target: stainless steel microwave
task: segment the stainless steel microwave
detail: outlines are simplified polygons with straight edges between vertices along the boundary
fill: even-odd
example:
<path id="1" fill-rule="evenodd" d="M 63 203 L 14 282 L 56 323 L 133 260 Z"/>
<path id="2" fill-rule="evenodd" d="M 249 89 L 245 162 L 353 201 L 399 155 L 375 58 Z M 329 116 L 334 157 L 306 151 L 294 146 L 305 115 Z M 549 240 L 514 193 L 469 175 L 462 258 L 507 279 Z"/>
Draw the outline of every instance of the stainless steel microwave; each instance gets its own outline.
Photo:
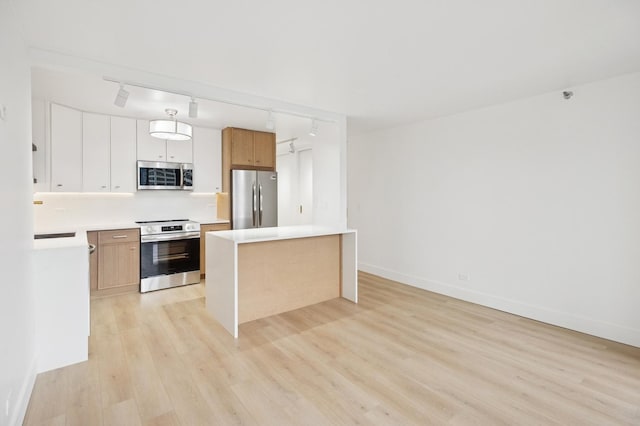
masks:
<path id="1" fill-rule="evenodd" d="M 193 190 L 193 164 L 189 163 L 175 163 L 163 162 L 137 161 L 137 190 Z"/>

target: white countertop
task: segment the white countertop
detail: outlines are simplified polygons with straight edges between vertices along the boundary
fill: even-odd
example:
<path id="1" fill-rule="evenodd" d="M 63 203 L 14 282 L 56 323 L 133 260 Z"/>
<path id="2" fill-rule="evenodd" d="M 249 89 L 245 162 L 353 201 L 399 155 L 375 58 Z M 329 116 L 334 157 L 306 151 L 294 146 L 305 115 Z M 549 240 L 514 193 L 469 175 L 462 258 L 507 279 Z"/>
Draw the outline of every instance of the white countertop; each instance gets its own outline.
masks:
<path id="1" fill-rule="evenodd" d="M 292 226 L 248 229 L 223 231 L 219 231 L 208 233 L 217 237 L 233 241 L 237 244 L 279 240 L 313 237 L 340 234 L 355 233 L 355 230 L 341 227 L 335 227 L 311 225 L 305 225 L 303 226 Z"/>
<path id="2" fill-rule="evenodd" d="M 84 246 L 88 246 L 86 233 L 90 231 L 115 230 L 120 229 L 136 229 L 141 226 L 133 222 L 123 222 L 119 223 L 97 223 L 75 227 L 56 227 L 36 228 L 34 234 L 50 234 L 76 232 L 75 237 L 68 237 L 34 240 L 34 249 L 38 250 Z M 229 220 L 219 219 L 209 219 L 201 221 L 195 220 L 197 222 L 204 224 L 229 223 Z"/>
<path id="3" fill-rule="evenodd" d="M 56 249 L 63 248 L 86 247 L 88 251 L 88 244 L 86 232 L 82 230 L 67 230 L 52 232 L 48 232 L 46 233 L 75 232 L 75 237 L 66 237 L 34 240 L 33 248 L 37 250 Z M 43 231 L 38 233 L 44 233 Z"/>

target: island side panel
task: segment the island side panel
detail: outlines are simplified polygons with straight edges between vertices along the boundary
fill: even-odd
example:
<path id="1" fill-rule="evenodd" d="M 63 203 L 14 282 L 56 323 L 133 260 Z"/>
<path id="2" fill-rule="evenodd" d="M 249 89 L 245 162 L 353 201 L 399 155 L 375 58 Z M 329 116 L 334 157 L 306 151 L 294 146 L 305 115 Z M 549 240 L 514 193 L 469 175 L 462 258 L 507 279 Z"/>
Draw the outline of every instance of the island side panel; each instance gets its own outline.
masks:
<path id="1" fill-rule="evenodd" d="M 222 238 L 216 237 L 214 232 L 207 232 L 206 237 L 206 309 L 224 328 L 236 338 L 238 337 L 237 306 L 237 285 L 236 260 L 237 246 L 234 241 Z"/>
<path id="2" fill-rule="evenodd" d="M 257 319 L 289 311 L 313 304 L 340 297 L 341 276 L 340 265 L 340 235 L 330 235 L 326 236 L 291 239 L 242 244 L 238 248 L 238 319 L 240 324 Z"/>
<path id="3" fill-rule="evenodd" d="M 342 289 L 341 296 L 355 303 L 358 303 L 358 285 L 357 262 L 357 232 L 349 232 L 341 235 L 341 256 Z"/>

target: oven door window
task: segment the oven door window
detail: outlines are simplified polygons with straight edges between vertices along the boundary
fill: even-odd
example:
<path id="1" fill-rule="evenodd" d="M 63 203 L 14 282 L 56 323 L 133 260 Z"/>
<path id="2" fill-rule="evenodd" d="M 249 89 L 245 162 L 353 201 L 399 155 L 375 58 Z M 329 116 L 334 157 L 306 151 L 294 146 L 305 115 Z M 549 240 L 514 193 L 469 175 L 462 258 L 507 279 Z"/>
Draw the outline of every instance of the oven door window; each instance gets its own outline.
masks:
<path id="1" fill-rule="evenodd" d="M 200 247 L 199 238 L 167 241 L 147 242 L 141 243 L 141 278 L 146 278 L 155 276 L 166 275 L 185 272 L 196 271 L 200 269 Z"/>

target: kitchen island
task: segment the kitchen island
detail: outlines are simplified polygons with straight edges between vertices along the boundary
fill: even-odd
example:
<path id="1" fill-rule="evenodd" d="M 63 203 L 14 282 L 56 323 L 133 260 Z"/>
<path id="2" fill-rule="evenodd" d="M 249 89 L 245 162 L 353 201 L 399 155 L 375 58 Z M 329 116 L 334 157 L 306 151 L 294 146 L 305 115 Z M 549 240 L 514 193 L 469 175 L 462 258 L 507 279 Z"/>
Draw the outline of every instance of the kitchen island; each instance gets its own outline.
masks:
<path id="1" fill-rule="evenodd" d="M 210 232 L 206 233 L 206 309 L 228 331 L 237 339 L 239 324 L 300 308 L 342 296 L 357 304 L 357 234 L 355 230 L 315 226 L 280 227 Z"/>

